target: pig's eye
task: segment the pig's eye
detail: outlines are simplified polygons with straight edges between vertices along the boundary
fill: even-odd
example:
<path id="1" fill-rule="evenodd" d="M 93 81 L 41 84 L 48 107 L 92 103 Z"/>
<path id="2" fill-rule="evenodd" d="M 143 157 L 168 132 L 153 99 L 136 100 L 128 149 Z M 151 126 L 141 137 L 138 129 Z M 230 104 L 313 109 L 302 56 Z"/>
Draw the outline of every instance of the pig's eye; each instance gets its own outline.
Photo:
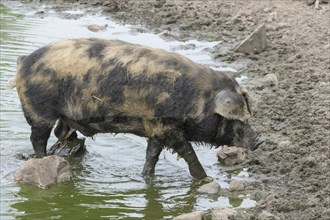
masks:
<path id="1" fill-rule="evenodd" d="M 237 128 L 237 133 L 240 138 L 244 138 L 244 133 L 243 129 L 239 128 L 238 130 Z"/>

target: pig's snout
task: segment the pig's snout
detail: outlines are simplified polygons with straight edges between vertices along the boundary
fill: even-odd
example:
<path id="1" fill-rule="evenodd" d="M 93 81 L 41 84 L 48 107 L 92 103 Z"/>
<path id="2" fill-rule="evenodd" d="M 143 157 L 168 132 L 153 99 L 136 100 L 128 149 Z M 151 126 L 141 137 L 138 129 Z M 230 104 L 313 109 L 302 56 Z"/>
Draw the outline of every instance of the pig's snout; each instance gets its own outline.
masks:
<path id="1" fill-rule="evenodd" d="M 251 140 L 250 145 L 250 150 L 254 151 L 255 150 L 265 141 L 261 139 L 259 135 L 257 135 Z"/>

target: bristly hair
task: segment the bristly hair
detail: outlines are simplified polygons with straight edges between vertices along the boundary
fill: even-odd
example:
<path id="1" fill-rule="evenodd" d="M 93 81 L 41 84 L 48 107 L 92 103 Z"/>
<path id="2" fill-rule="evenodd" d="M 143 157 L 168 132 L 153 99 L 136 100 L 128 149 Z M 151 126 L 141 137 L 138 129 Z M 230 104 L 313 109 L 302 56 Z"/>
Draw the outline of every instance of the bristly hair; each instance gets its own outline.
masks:
<path id="1" fill-rule="evenodd" d="M 198 147 L 208 148 L 210 149 L 214 148 L 216 149 L 220 147 L 220 144 L 219 146 L 211 143 L 201 142 L 190 142 L 194 145 Z M 164 149 L 170 150 L 168 151 L 172 151 L 175 150 L 167 145 L 166 146 L 165 144 Z"/>
<path id="2" fill-rule="evenodd" d="M 214 147 L 216 148 L 221 147 L 214 144 L 205 142 L 191 142 L 196 146 L 206 148 L 212 149 Z"/>

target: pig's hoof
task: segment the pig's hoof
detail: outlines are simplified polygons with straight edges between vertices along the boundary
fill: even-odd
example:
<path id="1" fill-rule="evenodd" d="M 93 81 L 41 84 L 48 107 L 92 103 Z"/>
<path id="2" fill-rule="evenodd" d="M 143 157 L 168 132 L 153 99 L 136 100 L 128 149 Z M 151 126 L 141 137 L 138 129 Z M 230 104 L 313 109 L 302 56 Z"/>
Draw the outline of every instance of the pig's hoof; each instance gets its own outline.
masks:
<path id="1" fill-rule="evenodd" d="M 211 182 L 215 179 L 212 177 L 208 176 L 203 179 L 201 179 L 199 183 L 202 184 L 206 184 Z"/>
<path id="2" fill-rule="evenodd" d="M 144 168 L 143 169 L 142 174 L 143 178 L 148 179 L 152 178 L 154 177 L 155 169 L 154 167 L 149 165 L 150 164 L 145 164 Z"/>
<path id="3" fill-rule="evenodd" d="M 153 182 L 155 178 L 155 177 L 154 173 L 146 174 L 142 173 L 142 176 L 144 180 L 147 184 L 153 183 Z"/>

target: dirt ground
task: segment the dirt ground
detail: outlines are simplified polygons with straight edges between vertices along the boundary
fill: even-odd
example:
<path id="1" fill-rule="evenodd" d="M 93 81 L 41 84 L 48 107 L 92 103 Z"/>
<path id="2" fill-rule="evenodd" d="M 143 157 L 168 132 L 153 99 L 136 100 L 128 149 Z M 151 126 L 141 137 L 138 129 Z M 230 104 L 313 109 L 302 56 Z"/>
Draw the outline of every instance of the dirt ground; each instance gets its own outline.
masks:
<path id="1" fill-rule="evenodd" d="M 321 3 L 317 10 L 313 5 L 307 6 L 306 1 L 280 0 L 207 0 L 201 1 L 185 0 L 58 0 L 56 2 L 66 2 L 60 7 L 69 7 L 73 5 L 100 10 L 118 21 L 136 24 L 140 24 L 157 33 L 166 30 L 170 30 L 174 37 L 181 40 L 192 39 L 196 38 L 206 40 L 220 40 L 224 42 L 212 50 L 214 58 L 221 62 L 236 63 L 239 68 L 238 75 L 245 74 L 249 77 L 248 87 L 253 100 L 253 109 L 254 115 L 251 122 L 262 134 L 266 141 L 258 150 L 248 154 L 249 171 L 257 178 L 257 184 L 249 186 L 252 195 L 259 200 L 256 208 L 250 209 L 246 215 L 242 214 L 240 219 L 255 219 L 264 209 L 282 219 L 330 219 L 330 180 L 329 176 L 330 116 L 330 80 L 330 16 L 329 3 Z M 265 51 L 259 54 L 247 55 L 233 52 L 234 47 L 257 27 L 265 21 L 268 45 Z M 270 87 L 266 86 L 261 83 L 263 77 L 270 73 L 275 74 L 278 80 L 278 86 Z"/>

